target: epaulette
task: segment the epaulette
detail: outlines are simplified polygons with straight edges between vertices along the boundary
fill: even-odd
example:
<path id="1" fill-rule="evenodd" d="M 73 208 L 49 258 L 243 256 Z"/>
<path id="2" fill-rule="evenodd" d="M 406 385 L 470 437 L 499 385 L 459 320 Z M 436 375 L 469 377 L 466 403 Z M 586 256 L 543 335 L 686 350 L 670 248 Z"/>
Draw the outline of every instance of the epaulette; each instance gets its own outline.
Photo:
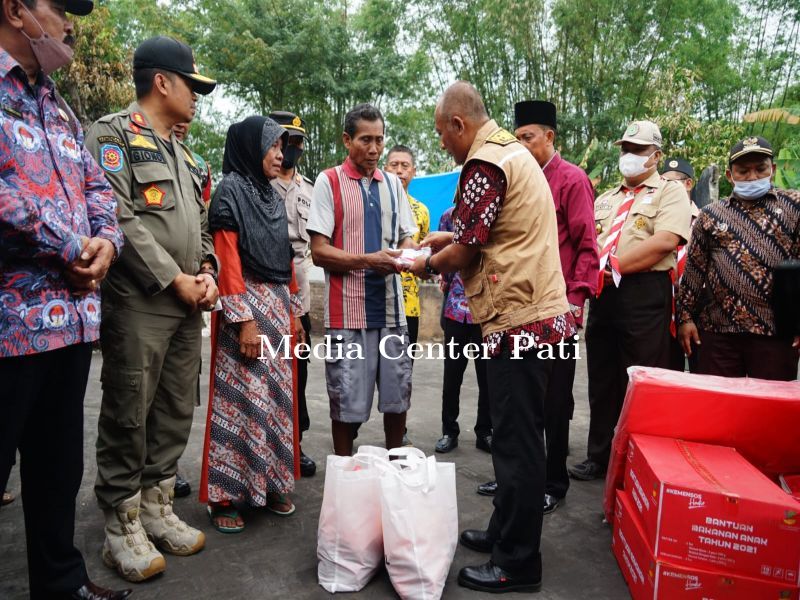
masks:
<path id="1" fill-rule="evenodd" d="M 499 145 L 504 146 L 517 141 L 516 137 L 505 129 L 500 128 L 487 138 L 486 142 L 493 143 Z"/>

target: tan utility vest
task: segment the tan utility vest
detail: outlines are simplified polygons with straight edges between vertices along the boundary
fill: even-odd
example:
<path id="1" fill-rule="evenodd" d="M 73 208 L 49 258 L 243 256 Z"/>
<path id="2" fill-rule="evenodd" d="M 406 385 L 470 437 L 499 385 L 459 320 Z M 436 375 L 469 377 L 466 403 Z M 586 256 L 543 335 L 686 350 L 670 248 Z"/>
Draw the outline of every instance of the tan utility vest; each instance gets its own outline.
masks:
<path id="1" fill-rule="evenodd" d="M 490 120 L 478 131 L 462 171 L 462 178 L 471 160 L 481 160 L 497 166 L 504 172 L 507 184 L 506 194 L 499 215 L 491 228 L 488 241 L 470 265 L 461 271 L 469 306 L 473 319 L 481 324 L 483 336 L 563 314 L 569 310 L 559 254 L 556 215 L 550 189 L 542 170 L 529 152 L 507 131 L 499 127 L 494 120 Z M 456 203 L 461 203 L 461 179 L 457 189 Z"/>

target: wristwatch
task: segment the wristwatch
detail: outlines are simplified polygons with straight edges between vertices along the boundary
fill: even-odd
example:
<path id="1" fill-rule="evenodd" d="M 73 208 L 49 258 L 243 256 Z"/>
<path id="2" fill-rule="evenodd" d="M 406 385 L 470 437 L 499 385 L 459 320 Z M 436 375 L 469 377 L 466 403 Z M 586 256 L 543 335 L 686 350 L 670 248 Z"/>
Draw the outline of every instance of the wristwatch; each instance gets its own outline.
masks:
<path id="1" fill-rule="evenodd" d="M 428 255 L 426 258 L 425 263 L 425 270 L 428 275 L 440 275 L 439 271 L 434 268 L 431 264 L 432 255 Z"/>

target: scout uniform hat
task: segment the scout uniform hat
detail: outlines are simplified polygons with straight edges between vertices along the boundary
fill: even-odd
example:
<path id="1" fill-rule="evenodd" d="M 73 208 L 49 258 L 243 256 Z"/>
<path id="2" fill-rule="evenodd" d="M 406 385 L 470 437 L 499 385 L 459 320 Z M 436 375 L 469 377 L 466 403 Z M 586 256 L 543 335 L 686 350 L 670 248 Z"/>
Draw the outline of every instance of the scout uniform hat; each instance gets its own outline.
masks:
<path id="1" fill-rule="evenodd" d="M 205 95 L 210 94 L 216 86 L 217 82 L 198 73 L 191 48 L 173 38 L 164 36 L 156 36 L 141 43 L 135 51 L 133 61 L 133 69 L 160 69 L 177 73 L 189 81 L 194 92 Z"/>
<path id="2" fill-rule="evenodd" d="M 555 130 L 557 127 L 557 114 L 555 105 L 547 101 L 529 100 L 516 103 L 514 107 L 514 111 L 515 115 L 514 124 L 515 129 L 531 124 L 548 126 Z"/>
<path id="3" fill-rule="evenodd" d="M 672 171 L 679 172 L 685 175 L 690 179 L 694 180 L 695 174 L 693 167 L 689 162 L 681 158 L 675 157 L 670 157 L 665 160 L 663 165 L 659 172 L 662 174 Z"/>
<path id="4" fill-rule="evenodd" d="M 73 14 L 79 16 L 85 16 L 91 13 L 94 7 L 93 0 L 66 0 L 64 3 L 64 7 L 67 13 Z"/>
<path id="5" fill-rule="evenodd" d="M 305 121 L 293 113 L 286 111 L 273 111 L 267 116 L 283 127 L 288 131 L 290 137 L 299 135 L 307 139 L 308 138 Z"/>
<path id="6" fill-rule="evenodd" d="M 624 142 L 645 146 L 654 145 L 661 149 L 662 145 L 662 136 L 659 128 L 654 122 L 641 120 L 643 121 L 635 121 L 629 124 L 621 139 L 614 142 L 614 145 L 620 145 Z"/>
<path id="7" fill-rule="evenodd" d="M 774 156 L 771 144 L 764 138 L 755 136 L 750 136 L 736 143 L 732 148 L 729 155 L 729 165 L 742 157 L 751 154 L 759 154 L 770 157 Z"/>

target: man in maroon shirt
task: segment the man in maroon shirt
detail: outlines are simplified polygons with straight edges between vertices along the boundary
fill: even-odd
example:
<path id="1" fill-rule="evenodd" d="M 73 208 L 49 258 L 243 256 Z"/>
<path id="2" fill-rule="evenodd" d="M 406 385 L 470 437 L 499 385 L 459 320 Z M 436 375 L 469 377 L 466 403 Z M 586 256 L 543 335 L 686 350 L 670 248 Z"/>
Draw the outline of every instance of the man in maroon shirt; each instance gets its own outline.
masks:
<path id="1" fill-rule="evenodd" d="M 578 326 L 582 325 L 585 301 L 595 293 L 598 278 L 599 262 L 597 253 L 594 217 L 594 191 L 584 170 L 563 159 L 554 147 L 557 126 L 556 105 L 546 101 L 523 101 L 515 104 L 515 136 L 530 152 L 543 170 L 553 197 L 556 211 L 560 259 L 571 311 Z M 545 400 L 545 428 L 547 459 L 547 478 L 544 501 L 544 514 L 552 513 L 570 488 L 566 462 L 568 452 L 569 424 L 574 409 L 573 386 L 576 364 L 576 338 L 570 340 L 564 353 L 556 355 Z M 496 490 L 496 481 L 479 485 L 478 494 L 493 495 Z"/>

